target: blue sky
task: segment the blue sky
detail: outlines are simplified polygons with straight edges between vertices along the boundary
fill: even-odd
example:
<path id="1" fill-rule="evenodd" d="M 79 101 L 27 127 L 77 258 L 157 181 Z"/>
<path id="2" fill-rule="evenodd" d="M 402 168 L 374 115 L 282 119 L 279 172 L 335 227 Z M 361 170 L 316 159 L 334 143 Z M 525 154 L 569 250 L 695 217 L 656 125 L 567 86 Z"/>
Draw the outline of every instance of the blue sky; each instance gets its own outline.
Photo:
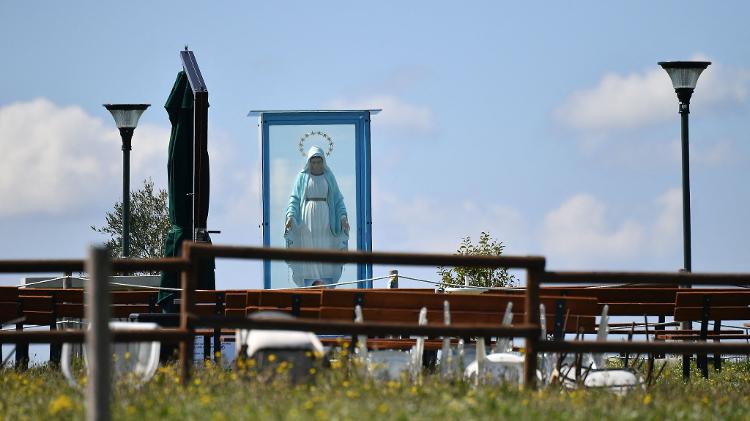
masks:
<path id="1" fill-rule="evenodd" d="M 146 102 L 154 105 L 144 115 L 133 139 L 133 186 L 148 176 L 165 187 L 169 121 L 163 106 L 180 65 L 178 52 L 187 44 L 197 54 L 211 97 L 209 148 L 212 160 L 212 201 L 209 227 L 223 230 L 216 243 L 260 244 L 257 122 L 245 114 L 253 109 L 384 108 L 373 120 L 374 250 L 453 252 L 461 237 L 487 230 L 506 243 L 508 254 L 542 254 L 553 269 L 678 270 L 682 265 L 679 129 L 677 102 L 666 74 L 656 61 L 702 58 L 714 62 L 698 82 L 691 113 L 691 178 L 694 271 L 748 271 L 750 226 L 745 217 L 750 201 L 750 143 L 747 118 L 750 89 L 750 30 L 745 22 L 750 6 L 743 2 L 694 3 L 670 1 L 617 4 L 593 1 L 570 4 L 477 2 L 463 4 L 427 2 L 190 2 L 153 2 L 42 1 L 0 3 L 0 48 L 3 64 L 0 81 L 0 257 L 9 258 L 83 257 L 88 244 L 106 240 L 88 228 L 103 223 L 104 215 L 120 197 L 121 157 L 118 134 L 102 102 Z M 219 262 L 218 288 L 260 287 L 258 267 L 249 263 Z M 422 269 L 421 275 L 434 277 L 434 270 Z"/>

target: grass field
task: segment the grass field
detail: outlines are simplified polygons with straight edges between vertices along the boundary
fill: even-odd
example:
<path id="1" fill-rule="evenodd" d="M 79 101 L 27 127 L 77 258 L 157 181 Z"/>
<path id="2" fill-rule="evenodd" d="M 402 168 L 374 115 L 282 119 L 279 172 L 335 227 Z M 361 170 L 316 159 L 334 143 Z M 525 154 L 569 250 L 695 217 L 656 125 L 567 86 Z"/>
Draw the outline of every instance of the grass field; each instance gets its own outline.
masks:
<path id="1" fill-rule="evenodd" d="M 443 380 L 437 375 L 425 374 L 417 385 L 405 377 L 399 380 L 373 380 L 357 375 L 355 369 L 339 364 L 316 373 L 314 383 L 292 386 L 279 375 L 274 381 L 253 370 L 251 361 L 247 368 L 228 370 L 209 364 L 197 369 L 189 387 L 180 387 L 176 366 L 161 367 L 154 379 L 140 388 L 125 380 L 118 380 L 114 388 L 113 418 L 117 420 L 235 420 L 316 419 L 321 420 L 504 419 L 577 420 L 622 419 L 645 420 L 678 419 L 750 419 L 750 365 L 743 363 L 726 363 L 721 373 L 711 372 L 710 380 L 703 380 L 695 372 L 689 383 L 683 382 L 679 365 L 668 367 L 654 386 L 647 390 L 634 391 L 622 397 L 601 390 L 587 391 L 564 391 L 559 388 L 548 388 L 533 392 L 522 391 L 510 386 L 474 386 L 465 382 Z M 68 385 L 59 371 L 46 367 L 36 367 L 24 372 L 7 369 L 0 370 L 0 420 L 80 420 L 84 415 L 82 391 Z"/>

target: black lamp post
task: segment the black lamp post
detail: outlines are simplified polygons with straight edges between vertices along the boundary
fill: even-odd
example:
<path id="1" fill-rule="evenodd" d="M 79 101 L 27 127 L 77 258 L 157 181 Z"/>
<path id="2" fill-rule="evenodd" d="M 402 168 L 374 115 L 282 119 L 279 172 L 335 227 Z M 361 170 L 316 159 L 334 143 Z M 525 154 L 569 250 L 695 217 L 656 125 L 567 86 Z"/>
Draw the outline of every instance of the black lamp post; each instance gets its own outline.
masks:
<path id="1" fill-rule="evenodd" d="M 712 63 L 700 61 L 672 61 L 657 63 L 668 72 L 679 101 L 679 112 L 681 116 L 681 134 L 682 168 L 683 214 L 684 267 L 685 271 L 692 272 L 691 257 L 690 199 L 689 180 L 689 137 L 688 120 L 690 100 L 700 74 Z"/>
<path id="2" fill-rule="evenodd" d="M 130 170 L 130 159 L 131 141 L 134 130 L 142 113 L 151 105 L 149 104 L 103 104 L 106 109 L 110 111 L 120 132 L 122 140 L 123 162 L 123 224 L 122 257 L 129 257 L 129 228 L 130 206 L 130 190 L 129 186 Z"/>

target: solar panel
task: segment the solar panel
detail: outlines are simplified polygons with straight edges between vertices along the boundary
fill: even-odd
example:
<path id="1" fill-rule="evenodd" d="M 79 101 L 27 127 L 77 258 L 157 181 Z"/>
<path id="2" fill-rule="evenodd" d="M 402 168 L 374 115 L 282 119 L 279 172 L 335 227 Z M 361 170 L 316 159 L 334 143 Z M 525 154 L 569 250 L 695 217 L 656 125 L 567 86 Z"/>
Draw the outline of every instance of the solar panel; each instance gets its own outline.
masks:
<path id="1" fill-rule="evenodd" d="M 207 92 L 207 88 L 199 67 L 192 51 L 186 49 L 180 52 L 181 60 L 182 58 L 183 67 L 186 73 L 193 92 Z"/>

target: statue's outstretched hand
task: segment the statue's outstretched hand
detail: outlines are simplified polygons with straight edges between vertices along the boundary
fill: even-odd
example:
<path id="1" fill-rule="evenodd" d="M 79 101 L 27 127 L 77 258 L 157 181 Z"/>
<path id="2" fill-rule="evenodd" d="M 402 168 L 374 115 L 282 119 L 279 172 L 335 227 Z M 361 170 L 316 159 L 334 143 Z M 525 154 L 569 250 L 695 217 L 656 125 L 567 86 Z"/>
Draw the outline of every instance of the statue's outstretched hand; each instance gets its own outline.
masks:
<path id="1" fill-rule="evenodd" d="M 350 224 L 349 226 L 348 220 L 346 216 L 343 216 L 341 220 L 341 226 L 343 231 L 347 233 L 348 233 L 350 229 Z"/>

